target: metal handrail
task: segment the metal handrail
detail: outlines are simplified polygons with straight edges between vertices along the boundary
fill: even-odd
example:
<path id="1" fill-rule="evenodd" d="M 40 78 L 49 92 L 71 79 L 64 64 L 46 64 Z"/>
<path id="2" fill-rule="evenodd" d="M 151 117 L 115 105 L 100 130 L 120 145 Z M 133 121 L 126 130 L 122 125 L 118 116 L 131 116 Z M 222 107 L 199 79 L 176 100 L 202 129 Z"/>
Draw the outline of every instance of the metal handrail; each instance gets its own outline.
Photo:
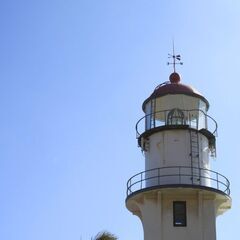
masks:
<path id="1" fill-rule="evenodd" d="M 167 120 L 168 113 L 173 109 L 169 109 L 167 110 L 157 111 L 146 115 L 139 119 L 136 124 L 135 128 L 136 130 L 136 134 L 137 138 L 146 131 L 150 130 L 158 127 L 170 125 L 169 124 Z M 199 122 L 195 119 L 191 118 L 191 113 L 196 112 L 203 114 L 205 118 L 204 127 L 205 129 L 209 130 L 212 134 L 216 136 L 217 134 L 217 123 L 212 117 L 207 114 L 202 110 L 198 109 L 185 110 L 179 109 L 180 110 L 184 113 L 185 118 L 184 119 L 184 124 L 182 125 L 189 125 L 189 127 L 200 130 L 199 129 Z M 160 122 L 156 117 L 156 114 L 163 114 L 165 119 Z M 213 129 L 208 129 L 208 121 L 209 119 L 213 123 L 214 127 Z M 145 125 L 141 128 L 145 130 L 140 131 L 140 124 Z M 150 121 L 148 124 L 145 122 Z"/>
<path id="2" fill-rule="evenodd" d="M 129 179 L 127 183 L 127 197 L 137 191 L 147 189 L 145 188 L 153 187 L 169 185 L 176 185 L 180 184 L 193 186 L 196 187 L 196 186 L 209 187 L 220 191 L 230 196 L 230 183 L 228 179 L 224 176 L 218 172 L 203 168 L 198 168 L 182 166 L 174 166 L 168 167 L 156 168 L 140 172 L 136 174 Z M 194 170 L 197 170 L 198 174 L 194 174 Z M 173 173 L 170 173 L 169 170 L 174 170 Z"/>

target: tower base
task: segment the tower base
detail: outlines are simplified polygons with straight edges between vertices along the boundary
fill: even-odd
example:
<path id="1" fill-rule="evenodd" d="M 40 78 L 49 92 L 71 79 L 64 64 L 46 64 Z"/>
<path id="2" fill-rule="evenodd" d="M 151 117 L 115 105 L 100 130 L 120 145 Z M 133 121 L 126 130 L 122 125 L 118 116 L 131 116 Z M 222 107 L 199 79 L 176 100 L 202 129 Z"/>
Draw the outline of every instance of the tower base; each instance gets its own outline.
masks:
<path id="1" fill-rule="evenodd" d="M 147 191 L 143 191 L 129 196 L 126 201 L 126 205 L 129 211 L 140 218 L 144 229 L 144 240 L 171 240 L 175 239 L 182 240 L 216 240 L 216 217 L 226 211 L 231 207 L 231 198 L 227 195 L 223 193 L 201 189 L 195 188 L 165 188 L 163 189 L 156 189 Z M 186 226 L 178 226 L 174 225 L 174 210 L 173 208 L 174 202 L 186 202 Z"/>

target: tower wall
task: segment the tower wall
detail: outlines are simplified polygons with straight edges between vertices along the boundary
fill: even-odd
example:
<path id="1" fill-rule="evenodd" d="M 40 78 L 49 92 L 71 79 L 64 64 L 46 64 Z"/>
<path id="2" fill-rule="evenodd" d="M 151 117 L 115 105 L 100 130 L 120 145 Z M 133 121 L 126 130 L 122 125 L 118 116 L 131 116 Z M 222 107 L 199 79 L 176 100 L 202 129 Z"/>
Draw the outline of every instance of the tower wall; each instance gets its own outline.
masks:
<path id="1" fill-rule="evenodd" d="M 191 154 L 190 143 L 190 134 L 189 130 L 184 130 L 174 129 L 176 130 L 170 129 L 172 130 L 167 130 L 161 131 L 152 135 L 147 138 L 149 138 L 148 143 L 148 148 L 145 154 L 145 170 L 156 168 L 174 166 L 191 166 L 191 159 L 190 152 Z M 199 139 L 199 151 L 200 167 L 209 169 L 209 157 L 208 140 L 203 134 L 199 133 L 198 135 Z"/>
<path id="2" fill-rule="evenodd" d="M 190 239 L 199 240 L 216 240 L 216 230 L 215 221 L 216 215 L 215 213 L 216 203 L 213 196 L 202 194 L 201 192 L 197 192 L 185 194 L 177 192 L 173 193 L 165 193 L 157 192 L 154 196 L 150 194 L 149 195 L 145 195 L 141 204 L 139 204 L 139 214 L 141 215 L 140 219 L 141 219 L 144 231 L 144 240 L 171 240 L 175 239 L 182 240 Z M 186 201 L 187 211 L 187 225 L 184 227 L 174 227 L 173 222 L 173 201 Z"/>
<path id="3" fill-rule="evenodd" d="M 145 153 L 145 162 L 146 178 L 150 178 L 146 182 L 146 187 L 155 186 L 159 180 L 161 184 L 176 184 L 180 183 L 178 176 L 174 177 L 173 174 L 177 175 L 179 171 L 179 166 L 186 167 L 181 169 L 182 176 L 185 174 L 189 176 L 184 176 L 180 179 L 182 184 L 188 184 L 192 182 L 191 176 L 192 170 L 192 161 L 191 154 L 192 154 L 190 145 L 191 139 L 190 130 L 171 129 L 158 132 L 149 136 L 148 145 L 148 149 Z M 208 140 L 202 133 L 198 133 L 198 141 L 199 149 L 198 147 L 199 155 L 197 161 L 200 163 L 196 166 L 204 169 L 209 169 L 209 157 Z M 201 170 L 202 180 L 201 184 L 204 185 L 209 186 L 209 172 L 207 171 Z M 155 168 L 161 168 L 160 170 L 152 171 L 147 171 Z M 161 174 L 161 179 L 156 178 L 154 177 Z"/>

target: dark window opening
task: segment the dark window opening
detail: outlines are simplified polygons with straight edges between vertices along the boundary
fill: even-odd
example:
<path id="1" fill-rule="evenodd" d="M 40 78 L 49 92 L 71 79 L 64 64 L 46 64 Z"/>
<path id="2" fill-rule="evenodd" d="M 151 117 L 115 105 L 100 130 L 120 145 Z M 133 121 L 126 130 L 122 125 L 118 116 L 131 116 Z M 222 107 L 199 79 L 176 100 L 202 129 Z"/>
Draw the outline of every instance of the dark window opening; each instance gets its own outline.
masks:
<path id="1" fill-rule="evenodd" d="M 177 201 L 173 202 L 173 225 L 176 227 L 182 227 L 186 226 L 186 202 L 184 201 Z"/>

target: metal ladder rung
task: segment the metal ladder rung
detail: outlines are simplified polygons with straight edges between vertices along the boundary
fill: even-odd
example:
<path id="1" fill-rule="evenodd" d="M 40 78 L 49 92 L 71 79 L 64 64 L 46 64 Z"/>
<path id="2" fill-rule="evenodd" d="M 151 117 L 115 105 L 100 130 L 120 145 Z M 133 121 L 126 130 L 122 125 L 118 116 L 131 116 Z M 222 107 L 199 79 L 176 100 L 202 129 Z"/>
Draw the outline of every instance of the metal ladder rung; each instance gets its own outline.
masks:
<path id="1" fill-rule="evenodd" d="M 199 142 L 198 133 L 199 132 L 190 130 L 190 145 L 191 151 L 190 155 L 191 157 L 192 175 L 191 179 L 193 184 L 199 184 L 200 180 L 200 173 L 199 152 Z"/>

